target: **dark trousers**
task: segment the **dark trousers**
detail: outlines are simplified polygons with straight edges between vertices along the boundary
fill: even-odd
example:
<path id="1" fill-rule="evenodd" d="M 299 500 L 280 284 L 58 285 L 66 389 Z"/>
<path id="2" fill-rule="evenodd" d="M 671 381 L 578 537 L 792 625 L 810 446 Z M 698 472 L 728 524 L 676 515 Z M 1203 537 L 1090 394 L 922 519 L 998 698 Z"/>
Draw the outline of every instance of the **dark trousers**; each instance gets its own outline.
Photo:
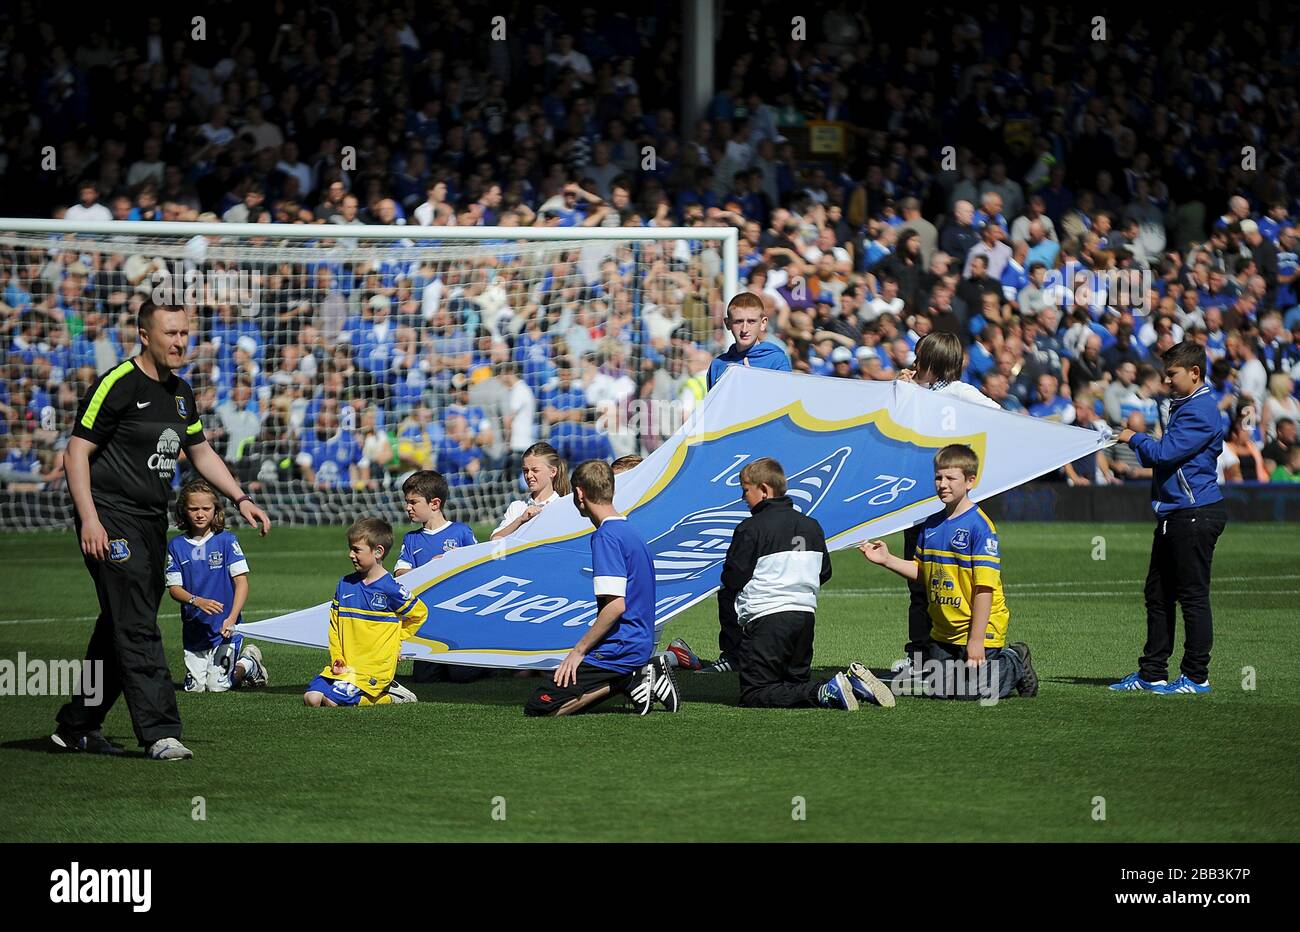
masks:
<path id="1" fill-rule="evenodd" d="M 1197 508 L 1179 510 L 1158 519 L 1154 534 L 1145 591 L 1148 633 L 1139 668 L 1144 681 L 1166 680 L 1168 661 L 1172 653 L 1177 619 L 1177 605 L 1181 604 L 1186 633 L 1181 672 L 1197 683 L 1206 683 L 1213 637 L 1210 591 L 1212 560 L 1216 543 L 1226 524 L 1227 508 L 1221 502 Z"/>
<path id="2" fill-rule="evenodd" d="M 742 706 L 754 708 L 793 708 L 818 706 L 819 684 L 810 683 L 815 615 L 809 612 L 781 612 L 764 616 L 742 627 L 739 648 L 739 673 Z"/>
<path id="3" fill-rule="evenodd" d="M 905 656 L 912 657 L 917 653 L 921 655 L 919 659 L 924 661 L 930 639 L 930 632 L 932 624 L 928 609 L 927 595 L 924 584 L 919 579 L 907 581 L 909 593 L 908 622 L 908 639 L 904 647 Z M 909 561 L 914 560 L 921 529 L 919 525 L 904 530 L 904 546 L 902 559 Z"/>
<path id="4" fill-rule="evenodd" d="M 444 682 L 456 684 L 467 684 L 483 678 L 493 671 L 489 668 L 483 668 L 416 660 L 413 664 L 411 681 L 418 683 L 435 683 Z"/>
<path id="5" fill-rule="evenodd" d="M 620 673 L 583 661 L 576 670 L 576 681 L 564 687 L 556 686 L 553 673 L 537 688 L 524 705 L 524 715 L 532 717 L 553 715 L 573 700 L 579 699 L 603 687 L 609 686 L 609 694 L 578 711 L 585 711 L 617 694 L 626 693 L 632 686 L 636 678 L 636 673 Z"/>
<path id="6" fill-rule="evenodd" d="M 720 627 L 718 639 L 720 658 L 725 657 L 737 662 L 740 654 L 742 638 L 742 632 L 740 627 L 734 619 L 734 614 L 730 619 L 720 611 L 719 616 Z M 723 597 L 723 593 L 719 591 L 719 602 Z"/>
<path id="7" fill-rule="evenodd" d="M 98 730 L 119 696 L 125 698 L 137 741 L 144 748 L 165 737 L 180 738 L 181 728 L 175 689 L 156 616 L 164 586 L 167 520 L 146 519 L 101 509 L 97 511 L 110 541 L 110 558 L 101 562 L 88 557 L 84 560 L 94 582 L 100 610 L 86 653 L 86 660 L 103 662 L 103 702 L 89 707 L 82 695 L 75 696 L 58 712 L 57 723 L 68 731 Z M 81 524 L 78 519 L 77 532 L 80 537 Z"/>
<path id="8" fill-rule="evenodd" d="M 1017 692 L 1017 684 L 1024 675 L 1023 664 L 1018 654 L 1008 648 L 985 648 L 985 664 L 977 668 L 966 667 L 966 647 L 931 640 L 927 646 L 926 664 L 919 668 L 922 684 L 912 687 L 912 694 L 930 698 L 960 700 L 988 700 L 1005 698 Z"/>

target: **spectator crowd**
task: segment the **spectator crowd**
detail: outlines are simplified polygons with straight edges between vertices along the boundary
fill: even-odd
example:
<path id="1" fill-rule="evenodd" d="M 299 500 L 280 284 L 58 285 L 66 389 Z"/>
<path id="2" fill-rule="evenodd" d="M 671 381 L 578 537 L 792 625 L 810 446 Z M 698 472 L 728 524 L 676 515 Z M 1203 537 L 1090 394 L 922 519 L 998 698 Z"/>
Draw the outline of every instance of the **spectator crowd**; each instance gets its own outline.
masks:
<path id="1" fill-rule="evenodd" d="M 787 350 L 795 371 L 844 379 L 891 380 L 911 364 L 916 341 L 933 330 L 957 334 L 969 350 L 964 378 L 1009 411 L 1095 429 L 1161 430 L 1162 352 L 1185 338 L 1204 344 L 1227 437 L 1219 464 L 1223 482 L 1300 481 L 1298 225 L 1300 214 L 1300 36 L 1281 8 L 1197 19 L 1125 9 L 1107 17 L 1108 40 L 1095 42 L 1093 14 L 1036 5 L 920 18 L 840 3 L 808 17 L 808 38 L 791 39 L 788 9 L 774 3 L 724 4 L 712 100 L 689 122 L 679 109 L 684 35 L 671 17 L 505 3 L 506 39 L 496 42 L 485 10 L 390 1 L 361 5 L 226 5 L 211 13 L 197 42 L 190 17 L 51 21 L 31 3 L 0 14 L 0 74 L 6 84 L 0 162 L 9 214 L 131 222 L 126 234 L 51 240 L 0 232 L 1 482 L 13 489 L 56 488 L 75 406 L 91 379 L 134 351 L 133 313 L 170 268 L 208 275 L 193 298 L 191 380 L 209 439 L 253 487 L 297 480 L 323 488 L 387 488 L 412 468 L 436 468 L 463 489 L 516 473 L 521 451 L 546 439 L 569 461 L 652 451 L 703 396 L 708 362 L 727 345 L 722 251 L 709 239 L 654 242 L 636 238 L 643 227 L 737 228 L 741 288 L 760 295 L 769 318 L 768 339 Z M 500 239 L 477 249 L 422 250 L 445 226 L 624 227 L 628 240 L 538 247 Z M 1072 484 L 1144 482 L 1150 474 L 1120 444 L 1055 476 Z M 151 225 L 183 220 L 267 224 L 265 237 L 149 240 Z M 807 141 L 818 120 L 845 128 L 844 153 L 814 156 Z M 407 240 L 366 245 L 347 232 L 366 225 L 407 227 Z M 274 235 L 276 223 L 320 227 L 301 256 Z M 232 297 L 210 283 L 229 271 L 250 275 L 255 294 Z"/>

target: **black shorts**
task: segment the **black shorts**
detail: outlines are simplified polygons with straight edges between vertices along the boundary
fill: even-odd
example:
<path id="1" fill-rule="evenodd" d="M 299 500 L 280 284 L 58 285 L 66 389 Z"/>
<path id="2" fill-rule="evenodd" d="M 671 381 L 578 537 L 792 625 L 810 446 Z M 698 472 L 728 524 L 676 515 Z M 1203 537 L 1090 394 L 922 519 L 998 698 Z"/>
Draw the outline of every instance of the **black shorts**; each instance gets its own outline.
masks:
<path id="1" fill-rule="evenodd" d="M 577 699 L 606 685 L 610 688 L 609 696 L 624 692 L 632 685 L 635 674 L 612 671 L 584 661 L 576 669 L 576 682 L 562 688 L 556 685 L 553 676 L 544 681 L 525 704 L 524 711 L 527 716 L 549 716 L 572 700 Z"/>

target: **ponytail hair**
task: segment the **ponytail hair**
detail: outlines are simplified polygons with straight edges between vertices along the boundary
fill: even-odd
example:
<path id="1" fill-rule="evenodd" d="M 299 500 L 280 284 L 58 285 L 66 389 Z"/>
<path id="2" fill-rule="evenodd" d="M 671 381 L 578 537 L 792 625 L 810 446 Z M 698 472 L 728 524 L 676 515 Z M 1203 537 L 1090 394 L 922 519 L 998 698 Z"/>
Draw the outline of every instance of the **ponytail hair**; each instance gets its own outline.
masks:
<path id="1" fill-rule="evenodd" d="M 522 458 L 535 457 L 543 458 L 549 466 L 558 470 L 552 483 L 555 491 L 561 498 L 570 494 L 571 489 L 569 481 L 567 465 L 554 447 L 549 443 L 542 441 L 533 444 L 525 450 Z"/>

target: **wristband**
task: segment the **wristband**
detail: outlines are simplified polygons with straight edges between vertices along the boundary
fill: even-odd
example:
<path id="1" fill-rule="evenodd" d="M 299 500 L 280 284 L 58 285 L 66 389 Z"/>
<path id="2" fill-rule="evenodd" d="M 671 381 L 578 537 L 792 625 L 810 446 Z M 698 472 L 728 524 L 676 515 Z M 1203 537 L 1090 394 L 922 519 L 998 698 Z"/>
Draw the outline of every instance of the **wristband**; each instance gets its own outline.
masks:
<path id="1" fill-rule="evenodd" d="M 192 606 L 196 603 L 197 599 L 197 595 L 192 595 L 190 599 L 187 603 L 187 606 Z"/>
<path id="2" fill-rule="evenodd" d="M 246 494 L 235 500 L 234 506 L 237 510 L 241 504 L 246 501 L 252 501 L 251 496 Z"/>

